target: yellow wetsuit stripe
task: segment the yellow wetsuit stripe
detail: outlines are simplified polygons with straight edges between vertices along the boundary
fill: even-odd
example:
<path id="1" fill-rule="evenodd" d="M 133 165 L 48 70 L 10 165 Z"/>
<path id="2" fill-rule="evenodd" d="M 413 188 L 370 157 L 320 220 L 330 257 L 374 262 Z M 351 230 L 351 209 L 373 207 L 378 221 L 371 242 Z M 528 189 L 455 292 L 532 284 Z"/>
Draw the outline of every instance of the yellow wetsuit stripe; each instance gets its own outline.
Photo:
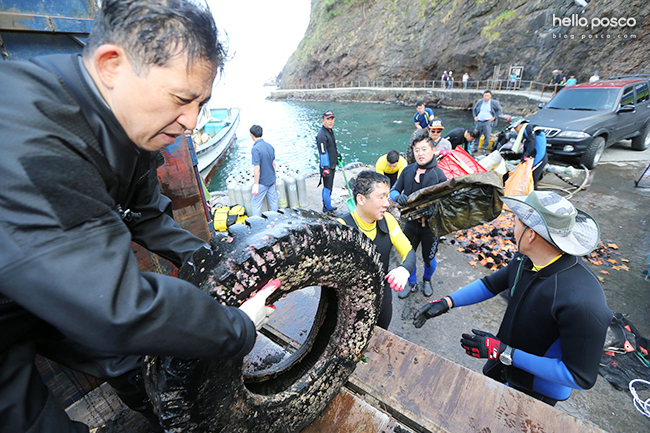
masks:
<path id="1" fill-rule="evenodd" d="M 563 255 L 564 254 L 561 254 L 559 255 L 550 261 L 550 262 L 543 266 L 539 266 L 533 265 L 532 270 L 536 272 L 537 272 L 545 267 L 550 265 L 560 259 Z"/>

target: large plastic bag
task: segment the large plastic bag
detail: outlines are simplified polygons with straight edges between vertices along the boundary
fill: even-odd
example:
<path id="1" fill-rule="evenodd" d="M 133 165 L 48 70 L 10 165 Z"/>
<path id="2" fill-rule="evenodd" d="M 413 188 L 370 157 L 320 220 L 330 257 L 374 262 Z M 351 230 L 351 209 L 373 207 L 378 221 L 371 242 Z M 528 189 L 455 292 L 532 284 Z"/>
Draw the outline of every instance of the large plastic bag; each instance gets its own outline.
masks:
<path id="1" fill-rule="evenodd" d="M 509 178 L 506 180 L 505 185 L 504 196 L 511 196 L 526 195 L 530 193 L 534 190 L 534 185 L 532 173 L 533 162 L 534 162 L 533 158 L 529 158 L 525 161 L 519 163 L 513 172 L 511 172 Z"/>
<path id="2" fill-rule="evenodd" d="M 487 172 L 492 170 L 503 176 L 507 171 L 507 167 L 505 161 L 501 155 L 499 151 L 495 150 L 485 157 L 479 163 Z"/>
<path id="3" fill-rule="evenodd" d="M 501 214 L 503 186 L 502 176 L 493 171 L 456 177 L 439 184 L 427 187 L 412 193 L 406 206 L 402 207 L 401 218 L 403 222 L 425 219 L 434 236 L 438 237 L 454 231 L 465 229 L 493 220 Z"/>

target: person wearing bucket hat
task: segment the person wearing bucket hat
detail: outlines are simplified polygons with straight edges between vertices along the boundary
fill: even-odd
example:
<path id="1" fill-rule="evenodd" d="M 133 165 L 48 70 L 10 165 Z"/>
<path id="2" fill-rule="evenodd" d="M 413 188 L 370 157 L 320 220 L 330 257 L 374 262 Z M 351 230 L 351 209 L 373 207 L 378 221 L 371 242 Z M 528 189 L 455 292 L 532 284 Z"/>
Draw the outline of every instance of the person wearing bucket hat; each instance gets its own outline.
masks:
<path id="1" fill-rule="evenodd" d="M 511 295 L 497 335 L 473 329 L 471 334 L 462 334 L 461 345 L 470 356 L 488 359 L 483 369 L 484 374 L 551 405 L 570 396 L 572 389 L 589 389 L 595 384 L 607 329 L 613 315 L 606 302 L 603 290 L 597 278 L 580 257 L 589 254 L 599 243 L 599 229 L 595 220 L 556 193 L 536 191 L 524 196 L 502 197 L 503 201 L 515 215 L 514 237 L 519 252 L 506 267 L 421 308 L 414 317 L 414 324 L 418 329 L 429 319 L 448 312 L 452 308 L 479 303 L 504 291 Z"/>
<path id="2" fill-rule="evenodd" d="M 436 148 L 427 131 L 420 131 L 415 138 L 413 149 L 416 161 L 405 168 L 390 192 L 390 198 L 402 206 L 408 204 L 408 196 L 418 190 L 446 181 L 446 176 L 437 165 L 436 154 Z M 430 280 L 436 269 L 437 263 L 435 257 L 437 250 L 438 240 L 423 219 L 420 221 L 408 221 L 403 226 L 404 232 L 415 251 L 422 242 L 422 256 L 424 264 L 422 291 L 425 296 L 431 296 L 433 292 Z M 398 298 L 406 298 L 410 293 L 418 290 L 416 266 L 409 276 L 406 288 L 398 293 Z"/>
<path id="3" fill-rule="evenodd" d="M 356 209 L 338 220 L 342 223 L 357 228 L 373 241 L 380 255 L 385 279 L 382 303 L 377 326 L 387 330 L 392 317 L 392 296 L 391 289 L 402 293 L 409 277 L 416 264 L 416 256 L 408 239 L 402 231 L 398 222 L 387 210 L 389 206 L 389 178 L 382 174 L 369 170 L 364 170 L 358 174 L 353 190 L 353 195 L 356 205 Z M 401 265 L 388 272 L 391 253 L 394 246 L 402 260 Z"/>
<path id="4" fill-rule="evenodd" d="M 336 166 L 340 158 L 337 149 L 336 140 L 332 129 L 335 121 L 335 115 L 331 110 L 327 110 L 321 115 L 322 126 L 316 137 L 317 146 L 319 155 L 321 179 L 318 185 L 323 184 L 322 198 L 323 206 L 323 212 L 329 215 L 333 215 L 336 208 L 332 206 L 331 199 L 331 194 L 333 186 Z"/>
<path id="5" fill-rule="evenodd" d="M 447 151 L 451 151 L 452 146 L 448 139 L 442 137 L 442 131 L 444 130 L 444 126 L 440 118 L 432 118 L 429 122 L 427 128 L 429 132 L 429 136 L 433 142 L 436 152 Z M 415 143 L 415 139 L 418 135 L 416 130 L 416 133 L 412 135 L 410 143 L 407 152 L 407 163 L 412 165 L 415 161 L 415 157 L 413 153 L 413 148 Z"/>

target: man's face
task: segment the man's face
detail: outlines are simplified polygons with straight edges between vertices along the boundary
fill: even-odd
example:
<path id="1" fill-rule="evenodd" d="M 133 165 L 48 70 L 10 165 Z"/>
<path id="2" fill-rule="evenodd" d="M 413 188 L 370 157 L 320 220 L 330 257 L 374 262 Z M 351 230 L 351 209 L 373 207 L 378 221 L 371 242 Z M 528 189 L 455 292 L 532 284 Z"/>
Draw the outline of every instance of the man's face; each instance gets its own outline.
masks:
<path id="1" fill-rule="evenodd" d="M 396 168 L 398 166 L 399 162 L 400 161 L 396 161 L 398 162 L 392 163 L 387 162 L 387 166 L 392 169 Z"/>
<path id="2" fill-rule="evenodd" d="M 389 206 L 389 194 L 390 190 L 387 184 L 383 183 L 375 183 L 373 190 L 369 197 L 361 196 L 357 196 L 357 213 L 365 219 L 371 219 L 374 221 L 382 220 Z"/>
<path id="3" fill-rule="evenodd" d="M 423 105 L 418 105 L 420 106 L 416 106 L 416 111 L 417 109 L 418 114 L 422 115 L 423 114 L 425 110 L 425 106 Z"/>
<path id="4" fill-rule="evenodd" d="M 335 121 L 335 117 L 333 116 L 330 117 L 322 118 L 322 122 L 325 127 L 326 128 L 330 130 L 333 128 Z"/>
<path id="5" fill-rule="evenodd" d="M 484 96 L 483 97 L 485 102 L 489 102 L 492 96 L 491 93 L 484 93 Z"/>
<path id="6" fill-rule="evenodd" d="M 429 128 L 429 136 L 435 141 L 439 141 L 437 140 L 441 137 L 442 131 L 442 129 L 436 128 Z"/>
<path id="7" fill-rule="evenodd" d="M 180 56 L 175 58 L 165 67 L 151 66 L 147 74 L 137 76 L 127 59 L 117 76 L 109 104 L 113 112 L 131 140 L 140 148 L 149 151 L 159 151 L 171 144 L 187 130 L 195 129 L 200 106 L 209 100 L 213 83 L 216 73 L 208 62 L 198 60 L 188 69 L 186 57 Z"/>
<path id="8" fill-rule="evenodd" d="M 465 131 L 464 136 L 467 141 L 470 142 L 474 141 L 476 138 L 471 135 L 469 131 Z"/>
<path id="9" fill-rule="evenodd" d="M 517 216 L 515 216 L 514 233 L 515 241 L 517 245 L 519 253 L 525 254 L 522 250 L 521 240 L 524 233 L 527 227 L 523 224 Z"/>
<path id="10" fill-rule="evenodd" d="M 424 141 L 420 141 L 414 145 L 413 151 L 416 162 L 420 165 L 423 166 L 429 163 L 433 158 L 435 154 L 435 147 L 432 147 L 428 142 Z"/>

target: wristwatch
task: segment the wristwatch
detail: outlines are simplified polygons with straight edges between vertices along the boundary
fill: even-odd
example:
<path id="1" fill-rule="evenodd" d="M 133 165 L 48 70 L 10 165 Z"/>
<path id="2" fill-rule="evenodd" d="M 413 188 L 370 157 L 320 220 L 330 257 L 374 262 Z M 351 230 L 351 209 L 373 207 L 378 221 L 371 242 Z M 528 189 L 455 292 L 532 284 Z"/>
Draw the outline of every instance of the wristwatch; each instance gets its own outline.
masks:
<path id="1" fill-rule="evenodd" d="M 508 366 L 512 365 L 512 355 L 515 347 L 509 346 L 504 352 L 500 354 L 499 359 L 500 362 L 505 365 Z"/>

